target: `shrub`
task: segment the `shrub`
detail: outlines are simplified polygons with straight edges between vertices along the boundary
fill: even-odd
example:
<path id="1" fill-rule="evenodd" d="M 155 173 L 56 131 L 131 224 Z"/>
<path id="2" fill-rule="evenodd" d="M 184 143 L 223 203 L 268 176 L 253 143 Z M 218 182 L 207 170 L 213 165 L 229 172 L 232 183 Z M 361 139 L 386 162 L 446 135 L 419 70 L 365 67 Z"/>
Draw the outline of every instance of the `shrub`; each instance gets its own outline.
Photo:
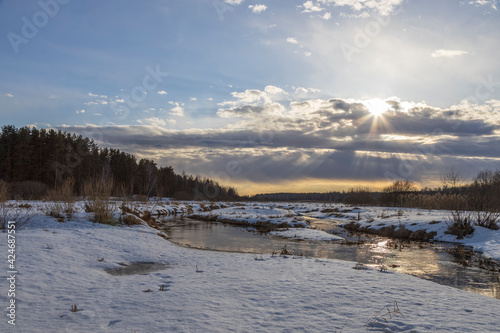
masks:
<path id="1" fill-rule="evenodd" d="M 10 190 L 8 185 L 5 181 L 1 180 L 0 181 L 0 203 L 2 203 L 6 202 L 9 198 L 10 194 Z"/>
<path id="2" fill-rule="evenodd" d="M 7 201 L 9 197 L 9 189 L 8 185 L 5 181 L 1 180 L 0 181 L 0 230 L 1 230 L 5 229 L 8 222 L 8 214 L 9 210 L 8 208 Z"/>
<path id="3" fill-rule="evenodd" d="M 19 181 L 21 182 L 16 182 L 12 184 L 11 193 L 13 197 L 17 199 L 28 200 L 38 200 L 43 198 L 47 191 L 47 186 L 41 182 L 35 181 Z"/>
<path id="4" fill-rule="evenodd" d="M 451 212 L 451 216 L 449 219 L 448 228 L 445 232 L 449 234 L 456 235 L 458 240 L 473 233 L 474 229 L 472 225 L 472 214 L 469 212 L 457 210 Z"/>
<path id="5" fill-rule="evenodd" d="M 497 221 L 500 216 L 500 213 L 496 212 L 480 211 L 478 211 L 474 213 L 476 214 L 475 225 L 478 226 L 483 227 L 494 230 L 498 230 L 499 228 Z"/>
<path id="6" fill-rule="evenodd" d="M 102 199 L 98 198 L 93 200 L 86 203 L 85 207 L 87 212 L 92 212 L 93 214 L 91 221 L 98 223 L 107 224 L 115 224 L 116 222 L 114 217 L 115 205 L 108 199 Z"/>
<path id="7" fill-rule="evenodd" d="M 142 221 L 135 216 L 131 214 L 125 214 L 120 217 L 120 221 L 122 224 L 129 225 L 140 225 Z"/>
<path id="8" fill-rule="evenodd" d="M 50 216 L 55 218 L 60 222 L 64 222 L 64 207 L 62 203 L 58 202 L 50 202 L 52 203 L 47 203 L 42 210 L 47 216 Z"/>
<path id="9" fill-rule="evenodd" d="M 371 190 L 367 187 L 355 187 L 357 188 L 352 188 L 348 191 L 344 200 L 345 203 L 353 205 L 369 205 L 373 203 L 373 197 L 371 193 Z"/>
<path id="10" fill-rule="evenodd" d="M 18 229 L 19 228 L 30 219 L 31 206 L 15 206 L 14 204 L 10 204 L 8 201 L 10 197 L 10 189 L 9 184 L 2 180 L 0 180 L 0 230 L 4 230 L 6 228 L 9 221 L 15 221 Z"/>

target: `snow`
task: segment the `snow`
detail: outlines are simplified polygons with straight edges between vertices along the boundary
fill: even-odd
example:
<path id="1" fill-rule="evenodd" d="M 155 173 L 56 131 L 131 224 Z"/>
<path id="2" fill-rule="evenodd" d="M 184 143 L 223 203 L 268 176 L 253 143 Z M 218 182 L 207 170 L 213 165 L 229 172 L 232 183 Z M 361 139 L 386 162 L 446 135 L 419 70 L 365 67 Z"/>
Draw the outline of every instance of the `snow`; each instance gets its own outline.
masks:
<path id="1" fill-rule="evenodd" d="M 353 207 L 340 204 L 292 203 L 288 208 L 296 212 L 320 219 L 328 219 L 337 221 L 341 224 L 352 222 L 358 223 L 362 226 L 368 226 L 373 229 L 378 229 L 389 226 L 394 226 L 398 228 L 403 225 L 406 229 L 413 231 L 423 230 L 428 233 L 436 231 L 436 236 L 432 239 L 436 241 L 458 243 L 473 247 L 475 251 L 481 252 L 486 257 L 500 260 L 500 230 L 492 230 L 476 226 L 473 234 L 462 239 L 457 239 L 457 237 L 446 233 L 451 217 L 450 211 L 440 210 L 427 210 L 415 208 L 371 207 Z M 320 212 L 323 210 L 331 210 L 333 209 L 339 212 Z"/>
<path id="2" fill-rule="evenodd" d="M 486 257 L 500 259 L 500 231 L 493 231 L 489 229 L 481 227 L 475 227 L 475 230 L 472 236 L 466 239 L 464 243 L 468 245 L 473 247 L 476 251 L 480 252 Z"/>
<path id="3" fill-rule="evenodd" d="M 198 216 L 213 217 L 217 217 L 217 221 L 222 221 L 227 220 L 237 222 L 244 222 L 250 224 L 255 224 L 259 222 L 266 222 L 276 224 L 286 223 L 290 226 L 294 227 L 303 226 L 307 226 L 308 224 L 304 219 L 295 212 L 291 211 L 291 210 L 271 205 L 265 205 L 249 204 L 245 205 L 241 204 L 237 204 L 230 207 L 214 210 L 207 212 L 202 212 L 195 214 Z"/>
<path id="4" fill-rule="evenodd" d="M 0 332 L 286 332 L 297 331 L 320 332 L 361 332 L 373 330 L 391 332 L 500 332 L 498 317 L 500 310 L 499 300 L 440 285 L 411 276 L 369 268 L 354 270 L 355 262 L 262 254 L 263 260 L 256 260 L 256 255 L 205 251 L 179 247 L 159 236 L 157 230 L 144 225 L 126 227 L 103 225 L 89 222 L 87 214 L 79 212 L 69 221 L 62 223 L 53 218 L 38 214 L 16 232 L 16 262 L 18 273 L 16 277 L 16 326 L 9 325 L 5 314 L 0 321 Z M 151 262 L 165 264 L 167 268 L 141 275 L 110 276 L 105 270 L 135 262 Z M 466 241 L 494 254 L 498 252 L 498 238 L 489 230 L 477 229 L 474 236 Z M 8 305 L 5 278 L 7 268 L 3 259 L 0 304 Z M 418 216 L 422 227 L 437 227 L 427 223 L 436 215 L 417 215 L 406 210 L 405 217 Z M 7 258 L 7 233 L 1 233 L 0 251 Z M 299 212 L 303 209 L 314 210 L 317 204 L 306 204 L 302 207 L 277 208 Z M 363 207 L 362 213 L 377 214 L 380 210 Z M 78 312 L 69 311 L 72 305 L 77 305 Z M 369 328 L 364 325 L 370 322 L 375 325 Z M 39 208 L 44 203 L 32 203 Z"/>
<path id="5" fill-rule="evenodd" d="M 303 228 L 294 228 L 292 229 L 273 231 L 268 234 L 282 237 L 296 239 L 306 240 L 325 241 L 335 241 L 344 240 L 344 238 L 336 235 L 330 234 L 326 232 L 319 230 Z"/>

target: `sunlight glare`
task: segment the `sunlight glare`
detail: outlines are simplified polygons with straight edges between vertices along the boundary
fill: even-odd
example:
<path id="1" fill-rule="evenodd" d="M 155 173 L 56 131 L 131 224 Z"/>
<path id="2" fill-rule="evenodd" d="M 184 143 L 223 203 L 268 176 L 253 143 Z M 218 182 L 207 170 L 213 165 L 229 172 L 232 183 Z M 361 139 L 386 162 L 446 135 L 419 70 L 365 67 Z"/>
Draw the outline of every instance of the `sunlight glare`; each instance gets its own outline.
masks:
<path id="1" fill-rule="evenodd" d="M 379 117 L 389 109 L 389 105 L 383 100 L 377 98 L 367 101 L 367 105 L 366 105 L 371 115 L 375 117 Z"/>

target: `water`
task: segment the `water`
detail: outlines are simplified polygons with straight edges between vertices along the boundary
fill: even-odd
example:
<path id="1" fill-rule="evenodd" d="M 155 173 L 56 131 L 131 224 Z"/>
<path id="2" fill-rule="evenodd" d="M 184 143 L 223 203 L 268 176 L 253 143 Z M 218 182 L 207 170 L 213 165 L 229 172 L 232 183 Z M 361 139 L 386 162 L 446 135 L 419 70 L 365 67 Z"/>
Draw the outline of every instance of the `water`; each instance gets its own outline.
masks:
<path id="1" fill-rule="evenodd" d="M 490 297 L 500 299 L 500 280 L 499 273 L 472 267 L 465 267 L 457 262 L 454 256 L 445 250 L 452 246 L 443 244 L 433 245 L 426 243 L 405 243 L 402 248 L 393 248 L 394 241 L 383 237 L 367 237 L 362 244 L 346 245 L 330 242 L 295 241 L 272 236 L 225 224 L 184 218 L 171 218 L 164 221 L 163 229 L 173 243 L 193 248 L 219 251 L 264 254 L 280 253 L 282 248 L 311 257 L 337 259 L 358 262 L 370 267 L 379 267 L 384 264 L 391 270 L 415 276 L 441 284 L 478 293 Z M 335 227 L 335 223 L 331 221 L 317 220 L 311 222 L 317 229 L 342 231 Z M 349 234 L 345 233 L 341 236 L 349 238 Z"/>

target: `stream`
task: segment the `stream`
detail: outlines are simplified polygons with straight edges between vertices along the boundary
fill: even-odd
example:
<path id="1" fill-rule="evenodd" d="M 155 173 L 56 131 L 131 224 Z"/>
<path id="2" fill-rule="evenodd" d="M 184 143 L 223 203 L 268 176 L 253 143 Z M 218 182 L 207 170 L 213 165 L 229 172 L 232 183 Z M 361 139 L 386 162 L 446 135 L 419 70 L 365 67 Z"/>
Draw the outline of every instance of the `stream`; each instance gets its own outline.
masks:
<path id="1" fill-rule="evenodd" d="M 385 265 L 389 270 L 411 275 L 445 285 L 473 292 L 500 300 L 500 274 L 475 267 L 462 265 L 458 262 L 456 256 L 446 251 L 454 246 L 449 244 L 413 242 L 399 242 L 385 237 L 364 235 L 352 235 L 336 226 L 335 222 L 326 220 L 308 219 L 312 226 L 318 229 L 332 232 L 354 242 L 350 245 L 333 242 L 301 241 L 263 234 L 244 228 L 216 222 L 210 222 L 180 217 L 168 217 L 163 220 L 161 228 L 173 243 L 182 246 L 199 249 L 230 252 L 265 254 L 279 253 L 286 246 L 287 251 L 310 257 L 346 260 L 361 263 L 365 266 L 379 269 L 380 265 Z"/>

